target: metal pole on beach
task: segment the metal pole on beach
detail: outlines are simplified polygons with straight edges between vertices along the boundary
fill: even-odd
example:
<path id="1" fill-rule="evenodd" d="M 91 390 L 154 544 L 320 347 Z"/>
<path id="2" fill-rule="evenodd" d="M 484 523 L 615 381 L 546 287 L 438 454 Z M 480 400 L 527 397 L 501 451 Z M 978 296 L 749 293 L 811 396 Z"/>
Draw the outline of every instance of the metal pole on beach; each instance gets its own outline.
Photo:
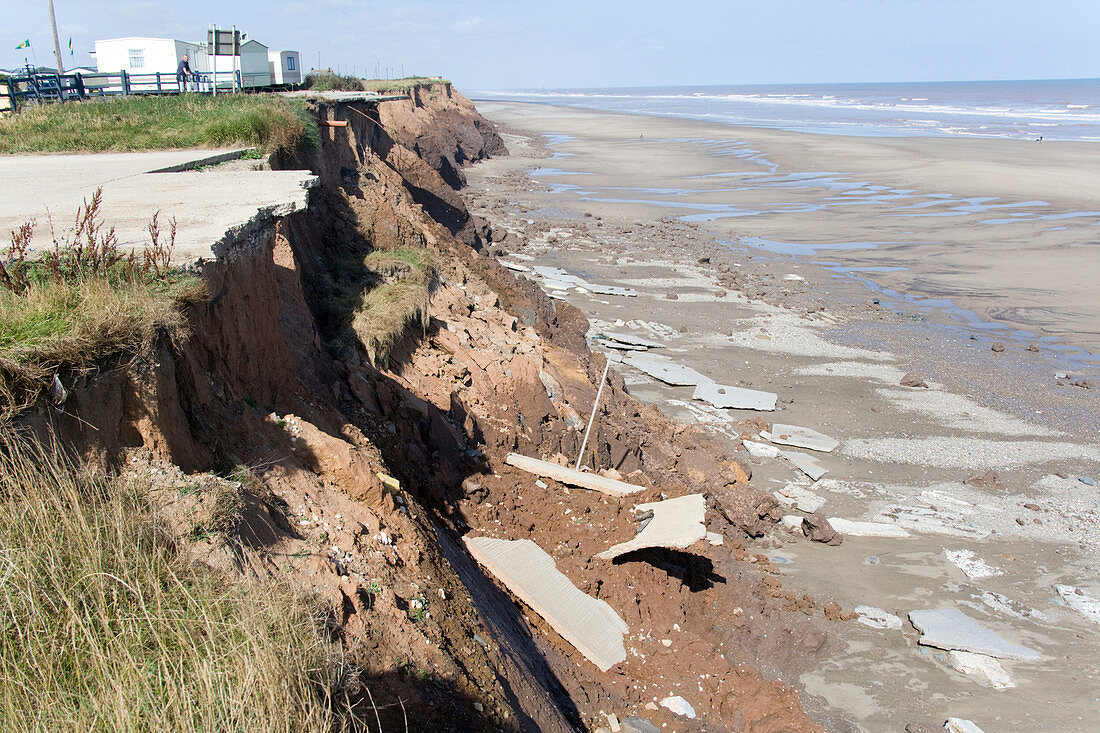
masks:
<path id="1" fill-rule="evenodd" d="M 605 368 L 603 372 L 593 407 L 589 422 L 584 435 L 576 464 L 575 470 L 580 470 L 581 465 L 585 449 L 598 407 L 611 362 L 609 354 L 605 356 Z"/>

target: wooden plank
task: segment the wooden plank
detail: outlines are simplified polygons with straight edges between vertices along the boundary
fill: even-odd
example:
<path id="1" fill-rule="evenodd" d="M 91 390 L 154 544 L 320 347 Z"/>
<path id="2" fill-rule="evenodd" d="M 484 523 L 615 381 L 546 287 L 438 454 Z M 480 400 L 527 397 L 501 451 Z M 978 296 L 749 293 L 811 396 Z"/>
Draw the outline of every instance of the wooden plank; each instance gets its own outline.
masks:
<path id="1" fill-rule="evenodd" d="M 611 496 L 622 497 L 641 491 L 645 488 L 591 473 L 586 473 L 545 461 L 513 453 L 506 456 L 506 463 L 533 474 L 550 478 L 569 485 L 597 491 Z"/>

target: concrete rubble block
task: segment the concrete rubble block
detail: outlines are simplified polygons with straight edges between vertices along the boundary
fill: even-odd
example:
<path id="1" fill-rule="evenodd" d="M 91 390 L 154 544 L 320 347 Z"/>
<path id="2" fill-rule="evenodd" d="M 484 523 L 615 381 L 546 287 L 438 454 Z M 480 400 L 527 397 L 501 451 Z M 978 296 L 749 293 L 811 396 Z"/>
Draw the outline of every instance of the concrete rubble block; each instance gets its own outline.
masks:
<path id="1" fill-rule="evenodd" d="M 750 455 L 757 458 L 776 458 L 780 456 L 781 452 L 777 447 L 770 445 L 749 440 L 742 440 L 742 444 Z"/>
<path id="2" fill-rule="evenodd" d="M 697 385 L 693 394 L 693 399 L 710 403 L 715 407 L 722 409 L 742 409 L 762 411 L 775 411 L 778 398 L 777 394 L 768 392 L 718 384 L 708 381 Z"/>
<path id="3" fill-rule="evenodd" d="M 511 453 L 506 458 L 506 463 L 520 469 L 536 475 L 553 479 L 561 483 L 601 492 L 611 496 L 622 497 L 644 490 L 641 487 L 595 474 L 583 472 L 538 459 Z"/>
<path id="4" fill-rule="evenodd" d="M 637 291 L 631 288 L 593 284 L 587 284 L 585 287 L 593 293 L 603 295 L 610 295 L 624 297 L 638 297 Z"/>
<path id="5" fill-rule="evenodd" d="M 905 529 L 889 523 L 854 521 L 830 516 L 829 521 L 836 530 L 847 536 L 858 537 L 907 538 L 911 536 Z"/>
<path id="6" fill-rule="evenodd" d="M 660 729 L 652 723 L 644 718 L 636 716 L 631 716 L 624 718 L 621 724 L 624 733 L 660 733 Z"/>
<path id="7" fill-rule="evenodd" d="M 510 270 L 523 273 L 531 272 L 530 268 L 516 263 L 504 260 L 497 260 L 501 265 Z"/>
<path id="8" fill-rule="evenodd" d="M 949 651 L 954 650 L 966 651 L 993 657 L 1035 662 L 1041 658 L 1037 651 L 1005 639 L 955 608 L 917 610 L 909 612 L 909 621 L 922 633 L 919 644 Z"/>
<path id="9" fill-rule="evenodd" d="M 869 627 L 878 629 L 901 630 L 903 626 L 903 622 L 901 618 L 880 608 L 865 605 L 855 606 L 854 612 L 859 615 L 857 621 L 861 624 Z"/>
<path id="10" fill-rule="evenodd" d="M 948 718 L 944 724 L 944 729 L 950 733 L 985 733 L 982 729 L 970 720 L 958 718 Z"/>
<path id="11" fill-rule="evenodd" d="M 692 719 L 696 718 L 696 713 L 692 705 L 685 699 L 681 696 L 670 696 L 665 698 L 660 701 L 660 705 L 665 708 L 678 715 Z"/>
<path id="12" fill-rule="evenodd" d="M 789 485 L 773 493 L 776 498 L 783 506 L 792 507 L 807 513 L 815 513 L 825 505 L 826 499 L 802 487 L 795 485 Z"/>
<path id="13" fill-rule="evenodd" d="M 792 532 L 802 532 L 803 517 L 800 515 L 787 515 L 782 517 L 780 522 L 783 527 Z"/>
<path id="14" fill-rule="evenodd" d="M 596 555 L 600 559 L 608 560 L 636 550 L 652 547 L 662 547 L 670 549 L 684 549 L 707 536 L 705 522 L 706 502 L 703 494 L 693 494 L 677 498 L 637 505 L 634 511 L 643 517 L 649 515 L 642 528 L 633 539 L 616 545 Z"/>
<path id="15" fill-rule="evenodd" d="M 712 381 L 695 370 L 674 361 L 668 357 L 654 354 L 642 353 L 629 353 L 624 358 L 625 362 L 636 369 L 667 384 L 674 386 L 693 386 Z"/>
<path id="16" fill-rule="evenodd" d="M 799 470 L 811 478 L 812 480 L 817 481 L 828 472 L 815 457 L 805 454 L 792 451 L 779 451 L 781 455 Z"/>
<path id="17" fill-rule="evenodd" d="M 762 432 L 761 436 L 773 443 L 823 452 L 831 452 L 839 445 L 839 441 L 831 437 L 811 429 L 803 427 L 776 423 L 769 432 Z"/>
<path id="18" fill-rule="evenodd" d="M 504 540 L 487 537 L 462 538 L 472 556 L 522 601 L 549 623 L 551 627 L 603 672 L 627 659 L 623 638 L 629 629 L 625 622 L 605 601 L 592 598 L 578 589 L 558 570 L 552 557 L 530 540 Z"/>
<path id="19" fill-rule="evenodd" d="M 949 562 L 958 567 L 968 578 L 979 579 L 1002 575 L 1003 571 L 999 568 L 988 564 L 971 550 L 959 550 L 955 551 L 945 549 L 944 553 Z"/>
<path id="20" fill-rule="evenodd" d="M 1100 600 L 1091 597 L 1075 586 L 1058 584 L 1054 585 L 1054 589 L 1061 599 L 1071 608 L 1095 623 L 1100 623 Z"/>
<path id="21" fill-rule="evenodd" d="M 606 347 L 622 351 L 646 351 L 647 347 L 619 342 L 615 340 L 600 337 L 599 342 Z"/>
<path id="22" fill-rule="evenodd" d="M 998 661 L 991 657 L 964 651 L 953 650 L 949 653 L 948 664 L 961 673 L 975 677 L 983 684 L 994 689 L 1007 689 L 1016 687 L 1014 682 Z"/>
<path id="23" fill-rule="evenodd" d="M 664 343 L 642 337 L 624 333 L 618 332 L 603 331 L 600 335 L 604 338 L 610 339 L 621 343 L 648 348 L 661 348 L 665 346 Z"/>

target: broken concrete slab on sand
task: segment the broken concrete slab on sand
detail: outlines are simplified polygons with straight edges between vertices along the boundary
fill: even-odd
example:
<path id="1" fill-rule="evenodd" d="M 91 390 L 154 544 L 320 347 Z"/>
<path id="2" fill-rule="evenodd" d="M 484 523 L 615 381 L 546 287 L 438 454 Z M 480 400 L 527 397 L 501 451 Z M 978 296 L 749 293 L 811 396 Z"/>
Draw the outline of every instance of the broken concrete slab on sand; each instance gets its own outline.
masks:
<path id="1" fill-rule="evenodd" d="M 472 556 L 522 601 L 549 623 L 552 628 L 577 649 L 603 672 L 627 659 L 623 639 L 629 629 L 625 622 L 605 601 L 592 598 L 578 589 L 565 575 L 558 571 L 552 557 L 530 540 L 504 540 L 487 537 L 467 537 L 462 538 Z"/>
<path id="2" fill-rule="evenodd" d="M 903 528 L 889 523 L 854 521 L 836 517 L 830 517 L 829 522 L 837 531 L 846 536 L 859 537 L 904 538 L 911 537 L 910 533 Z"/>
<path id="3" fill-rule="evenodd" d="M 825 498 L 797 485 L 789 485 L 773 493 L 773 494 L 780 503 L 787 507 L 793 507 L 801 511 L 812 514 L 822 508 L 826 502 Z"/>
<path id="4" fill-rule="evenodd" d="M 909 612 L 909 620 L 921 634 L 919 644 L 949 651 L 954 650 L 965 651 L 992 657 L 1025 661 L 1038 661 L 1041 655 L 1035 650 L 1005 639 L 955 608 L 917 610 Z"/>
<path id="5" fill-rule="evenodd" d="M 828 469 L 824 468 L 815 457 L 805 454 L 792 451 L 780 451 L 780 455 L 787 459 L 792 465 L 815 481 L 819 479 L 827 473 Z"/>
<path id="6" fill-rule="evenodd" d="M 598 491 L 611 496 L 620 497 L 641 491 L 642 487 L 591 473 L 586 473 L 553 463 L 510 452 L 506 458 L 506 463 L 520 469 L 536 475 L 547 477 L 572 486 Z"/>
<path id="7" fill-rule="evenodd" d="M 668 357 L 654 354 L 631 352 L 624 357 L 624 362 L 646 374 L 672 386 L 693 386 L 713 381 L 693 369 L 674 361 Z"/>
<path id="8" fill-rule="evenodd" d="M 839 441 L 829 436 L 805 427 L 775 423 L 770 432 L 761 432 L 760 436 L 773 443 L 823 452 L 831 452 L 839 445 Z"/>
<path id="9" fill-rule="evenodd" d="M 755 410 L 760 411 L 775 411 L 778 398 L 778 394 L 728 385 L 723 385 L 708 381 L 698 384 L 693 394 L 693 399 L 709 403 L 718 408 Z"/>
<path id="10" fill-rule="evenodd" d="M 633 539 L 616 545 L 596 555 L 599 559 L 611 559 L 636 550 L 653 547 L 661 547 L 671 549 L 684 549 L 706 537 L 705 515 L 706 509 L 705 497 L 700 493 L 666 500 L 637 505 L 633 510 L 643 517 L 643 526 Z"/>

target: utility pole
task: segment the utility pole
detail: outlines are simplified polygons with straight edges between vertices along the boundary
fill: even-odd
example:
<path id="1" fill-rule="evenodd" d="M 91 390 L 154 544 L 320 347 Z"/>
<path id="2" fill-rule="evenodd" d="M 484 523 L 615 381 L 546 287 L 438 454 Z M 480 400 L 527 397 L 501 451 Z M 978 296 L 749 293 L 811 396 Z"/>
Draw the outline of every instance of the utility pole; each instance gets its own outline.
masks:
<path id="1" fill-rule="evenodd" d="M 49 10 L 55 48 L 55 54 L 57 62 L 57 69 L 59 74 L 64 74 L 64 69 L 55 16 L 54 5 L 53 0 L 49 0 Z"/>

